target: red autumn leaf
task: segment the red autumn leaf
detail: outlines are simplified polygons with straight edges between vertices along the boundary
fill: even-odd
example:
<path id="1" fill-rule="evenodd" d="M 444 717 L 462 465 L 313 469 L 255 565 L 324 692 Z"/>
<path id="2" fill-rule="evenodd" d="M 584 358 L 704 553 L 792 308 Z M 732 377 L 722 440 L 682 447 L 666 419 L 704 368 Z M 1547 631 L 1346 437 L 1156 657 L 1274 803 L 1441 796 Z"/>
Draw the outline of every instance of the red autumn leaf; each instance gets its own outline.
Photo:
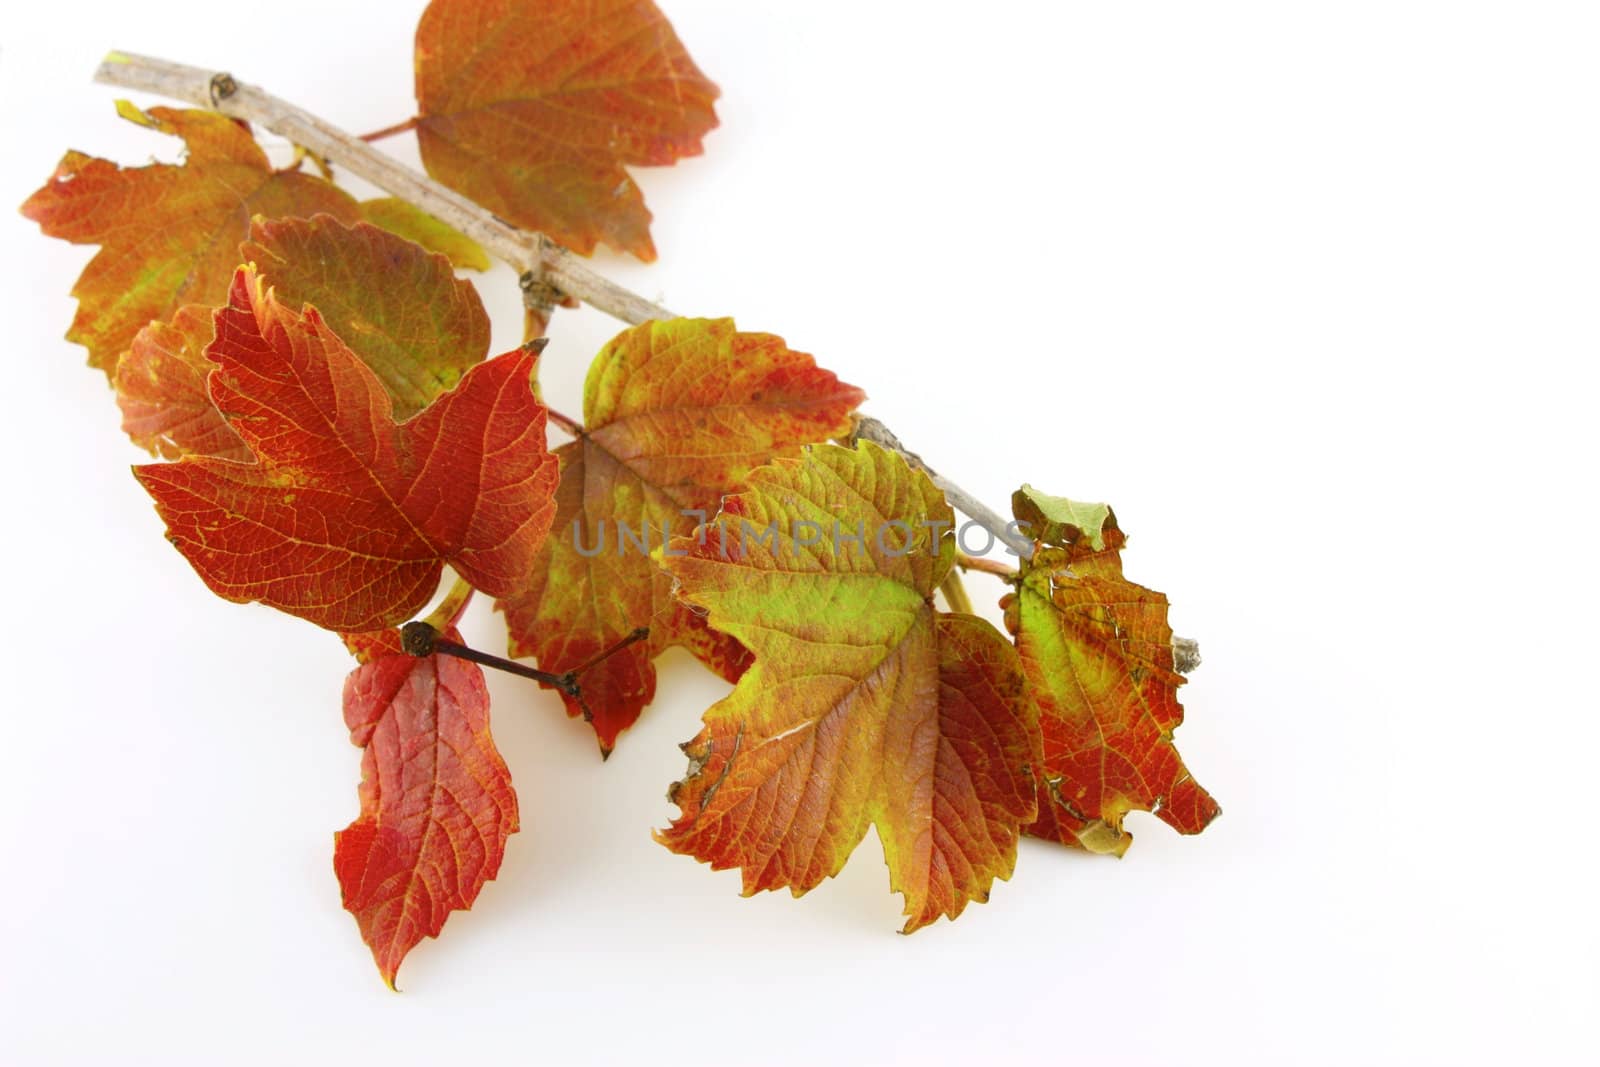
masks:
<path id="1" fill-rule="evenodd" d="M 1187 680 L 1175 669 L 1165 596 L 1124 579 L 1119 555 L 1126 540 L 1108 506 L 1078 504 L 1024 487 L 1014 497 L 1014 514 L 1037 539 L 1033 559 L 1022 561 L 1016 592 L 1001 600 L 1039 711 L 1043 747 L 1038 818 L 1027 833 L 1094 851 L 1122 855 L 1133 838 L 1121 826 L 1128 810 L 1152 811 L 1182 833 L 1199 833 L 1221 809 L 1188 772 L 1173 745 L 1172 734 L 1184 718 L 1176 689 Z"/>
<path id="2" fill-rule="evenodd" d="M 671 791 L 681 815 L 657 839 L 718 869 L 741 867 L 745 894 L 786 886 L 799 896 L 840 870 L 871 824 L 877 827 L 895 891 L 905 894 L 906 933 L 988 897 L 992 881 L 1012 874 L 1020 829 L 1035 818 L 1033 716 L 1017 656 L 1006 640 L 983 619 L 936 611 L 932 596 L 954 564 L 953 512 L 925 474 L 912 471 L 901 457 L 864 442 L 853 450 L 825 444 L 750 474 L 748 490 L 726 500 L 717 527 L 701 539 L 679 538 L 661 559 L 687 601 L 709 613 L 709 622 L 750 648 L 755 660 L 729 696 L 705 713 L 703 731 L 686 746 L 691 773 Z"/>
<path id="3" fill-rule="evenodd" d="M 40 225 L 45 234 L 79 244 L 102 245 L 73 288 L 80 305 L 67 338 L 89 348 L 91 365 L 112 374 L 137 332 L 153 320 L 167 321 L 182 304 L 217 306 L 224 302 L 252 216 L 310 215 L 322 211 L 354 222 L 356 201 L 327 181 L 304 173 L 274 171 L 246 126 L 212 112 L 156 107 L 145 113 L 123 103 L 118 106 L 123 116 L 185 140 L 189 152 L 185 164 L 127 168 L 77 152 L 67 152 L 49 182 L 23 203 L 22 213 Z"/>
<path id="4" fill-rule="evenodd" d="M 175 312 L 170 323 L 152 322 L 139 332 L 117 365 L 113 381 L 123 418 L 122 428 L 135 443 L 163 459 L 177 459 L 190 454 L 247 462 L 253 455 L 212 402 L 205 382 L 213 366 L 203 353 L 213 336 L 212 309 L 188 304 Z"/>
<path id="5" fill-rule="evenodd" d="M 553 0 L 537 4 L 506 0 L 434 0 L 424 12 L 416 36 L 417 133 L 423 163 L 431 175 L 517 225 L 540 231 L 585 255 L 600 241 L 649 261 L 656 258 L 643 197 L 623 165 L 665 165 L 701 151 L 701 138 L 718 123 L 712 105 L 719 91 L 695 66 L 664 16 L 649 0 Z"/>
<path id="6" fill-rule="evenodd" d="M 355 917 L 383 977 L 392 989 L 403 958 L 423 937 L 437 937 L 451 911 L 469 909 L 486 881 L 496 877 L 508 836 L 518 829 L 518 808 L 507 767 L 494 746 L 489 729 L 489 698 L 481 667 L 446 655 L 417 658 L 403 654 L 391 630 L 383 648 L 367 647 L 368 660 L 349 675 L 344 689 L 344 715 L 353 743 L 363 748 L 360 816 L 336 836 L 334 864 L 345 906 Z"/>
<path id="7" fill-rule="evenodd" d="M 757 466 L 848 430 L 850 412 L 864 396 L 771 334 L 739 333 L 731 319 L 678 319 L 645 324 L 618 334 L 596 357 L 587 376 L 583 412 L 585 431 L 578 440 L 556 449 L 563 469 L 552 536 L 523 590 L 503 601 L 514 656 L 535 656 L 543 670 L 559 673 L 579 667 L 641 625 L 650 626 L 650 639 L 610 657 L 583 676 L 584 695 L 603 754 L 607 753 L 655 695 L 654 655 L 681 644 L 729 681 L 737 678 L 749 661 L 739 643 L 712 630 L 671 596 L 671 583 L 647 555 L 670 536 L 688 535 Z M 583 713 L 577 702 L 567 697 L 569 715 Z"/>
<path id="8" fill-rule="evenodd" d="M 333 333 L 313 307 L 297 313 L 279 304 L 250 268 L 240 268 L 208 353 L 218 365 L 209 378 L 210 397 L 257 459 L 249 465 L 200 456 L 135 469 L 168 526 L 168 536 L 215 593 L 233 601 L 260 601 L 337 631 L 375 630 L 403 621 L 422 607 L 436 588 L 445 561 L 477 588 L 501 596 L 520 588 L 549 525 L 558 466 L 544 445 L 544 410 L 530 391 L 535 355 L 521 349 L 470 369 L 457 387 L 403 425 L 393 421 L 389 396 L 371 370 Z"/>

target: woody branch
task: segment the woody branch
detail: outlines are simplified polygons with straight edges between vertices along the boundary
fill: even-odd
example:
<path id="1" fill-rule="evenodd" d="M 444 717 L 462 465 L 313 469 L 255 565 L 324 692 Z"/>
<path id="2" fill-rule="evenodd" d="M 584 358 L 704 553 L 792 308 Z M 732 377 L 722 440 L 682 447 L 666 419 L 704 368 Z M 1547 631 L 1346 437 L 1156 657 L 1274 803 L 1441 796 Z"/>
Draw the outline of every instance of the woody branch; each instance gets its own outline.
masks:
<path id="1" fill-rule="evenodd" d="M 369 143 L 296 106 L 228 74 L 140 55 L 111 51 L 95 73 L 96 82 L 161 95 L 258 125 L 404 200 L 469 237 L 533 282 L 548 286 L 631 325 L 677 317 L 675 313 L 608 280 L 545 235 L 514 226 L 464 196 L 397 161 Z M 932 479 L 953 505 L 1025 560 L 1032 555 L 1033 544 L 977 498 L 934 471 L 877 419 L 860 417 L 851 439 L 866 439 L 897 452 Z M 1195 642 L 1179 638 L 1173 642 L 1180 670 L 1191 670 L 1200 662 Z"/>

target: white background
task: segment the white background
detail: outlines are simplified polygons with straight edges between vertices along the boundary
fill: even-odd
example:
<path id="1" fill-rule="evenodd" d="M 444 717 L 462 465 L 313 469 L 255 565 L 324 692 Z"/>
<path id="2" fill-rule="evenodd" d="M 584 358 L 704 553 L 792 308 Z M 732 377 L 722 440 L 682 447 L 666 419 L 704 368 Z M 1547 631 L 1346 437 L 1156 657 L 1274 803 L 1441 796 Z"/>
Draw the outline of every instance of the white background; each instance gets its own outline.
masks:
<path id="1" fill-rule="evenodd" d="M 498 881 L 406 961 L 398 996 L 381 985 L 331 874 L 332 832 L 355 816 L 359 755 L 344 734 L 337 699 L 349 661 L 335 640 L 294 619 L 214 599 L 161 536 L 104 382 L 65 341 L 72 282 L 88 254 L 2 216 L 9 662 L 0 790 L 0 1062 L 691 1063 L 1595 1063 L 1600 942 L 1595 915 L 1595 375 L 1600 234 L 1596 9 L 1583 3 L 908 3 L 664 0 L 682 38 L 725 93 L 705 157 L 639 175 L 656 218 L 657 265 L 600 257 L 603 270 L 682 313 L 736 314 L 744 327 L 777 332 L 871 394 L 869 407 L 946 473 L 999 507 L 1024 479 L 1052 492 L 1112 501 L 1131 540 L 1129 575 L 1173 595 L 1175 627 L 1203 642 L 1179 749 L 1226 811 L 1202 837 L 1180 838 L 1146 815 L 1122 863 L 1025 842 L 1015 878 L 958 920 L 903 938 L 876 840 L 865 841 L 841 876 L 806 897 L 739 898 L 736 872 L 714 873 L 651 842 L 699 715 L 725 688 L 684 656 L 665 659 L 660 698 L 607 764 L 551 694 L 494 677 L 494 732 L 514 774 L 524 816 Z M 19 205 L 69 146 L 135 164 L 176 146 L 119 120 L 89 73 L 112 46 L 230 70 L 359 132 L 410 115 L 410 37 L 421 5 L 119 3 L 12 4 L 0 18 L 0 205 Z M 588 311 L 558 317 L 544 372 L 552 400 L 574 410 L 586 361 L 616 326 Z M 479 280 L 502 349 L 517 341 L 518 291 L 506 268 Z M 499 646 L 500 620 L 478 604 L 465 629 L 474 644 Z"/>

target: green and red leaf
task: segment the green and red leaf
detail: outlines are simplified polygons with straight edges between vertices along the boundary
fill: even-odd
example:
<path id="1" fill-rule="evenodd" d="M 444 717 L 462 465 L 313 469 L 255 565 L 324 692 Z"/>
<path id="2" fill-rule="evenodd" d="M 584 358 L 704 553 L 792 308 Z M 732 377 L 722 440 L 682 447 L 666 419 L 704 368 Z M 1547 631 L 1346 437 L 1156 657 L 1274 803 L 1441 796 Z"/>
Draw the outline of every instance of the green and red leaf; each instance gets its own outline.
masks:
<path id="1" fill-rule="evenodd" d="M 585 699 L 603 752 L 609 752 L 655 694 L 654 656 L 672 645 L 683 645 L 724 678 L 736 679 L 749 659 L 737 641 L 707 629 L 704 619 L 671 597 L 670 582 L 647 554 L 673 536 L 687 535 L 714 512 L 723 496 L 739 488 L 750 471 L 775 457 L 798 455 L 801 446 L 845 433 L 863 394 L 772 335 L 738 332 L 732 320 L 678 319 L 642 325 L 619 334 L 596 356 L 586 380 L 582 436 L 556 450 L 562 470 L 553 535 L 523 588 L 503 601 L 514 656 L 535 656 L 543 669 L 558 673 L 580 666 L 643 624 L 651 628 L 649 641 L 621 651 L 584 675 Z M 569 714 L 583 710 L 569 697 Z"/>
<path id="2" fill-rule="evenodd" d="M 1027 833 L 1093 851 L 1121 855 L 1133 839 L 1123 828 L 1124 815 L 1133 810 L 1150 811 L 1182 833 L 1199 833 L 1221 809 L 1189 773 L 1174 747 L 1172 733 L 1184 719 L 1176 691 L 1186 678 L 1175 669 L 1166 597 L 1123 578 L 1120 555 L 1125 539 L 1109 506 L 1079 504 L 1023 487 L 1014 496 L 1014 515 L 1036 539 L 1035 555 L 1021 563 L 1017 589 L 1001 601 L 1038 710 L 1043 750 L 1039 789 L 1039 817 Z"/>
<path id="3" fill-rule="evenodd" d="M 854 450 L 826 444 L 751 473 L 747 490 L 726 500 L 714 533 L 675 540 L 661 565 L 680 582 L 680 596 L 755 655 L 731 695 L 707 711 L 702 732 L 686 746 L 691 772 L 671 793 L 681 815 L 657 839 L 718 869 L 740 867 L 746 894 L 786 886 L 798 896 L 839 871 L 871 824 L 878 829 L 894 890 L 904 894 L 907 932 L 987 898 L 994 879 L 1011 876 L 1021 829 L 1035 818 L 1033 713 L 1017 656 L 1005 638 L 980 618 L 937 611 L 932 598 L 954 561 L 953 514 L 935 486 L 896 455 L 864 442 Z"/>
<path id="4" fill-rule="evenodd" d="M 314 305 L 328 327 L 377 375 L 390 395 L 396 419 L 407 419 L 457 383 L 466 371 L 486 358 L 490 342 L 490 322 L 472 283 L 456 277 L 447 258 L 403 237 L 364 222 L 348 226 L 327 215 L 307 219 L 253 220 L 249 239 L 240 246 L 241 261 L 252 263 L 282 306 Z"/>

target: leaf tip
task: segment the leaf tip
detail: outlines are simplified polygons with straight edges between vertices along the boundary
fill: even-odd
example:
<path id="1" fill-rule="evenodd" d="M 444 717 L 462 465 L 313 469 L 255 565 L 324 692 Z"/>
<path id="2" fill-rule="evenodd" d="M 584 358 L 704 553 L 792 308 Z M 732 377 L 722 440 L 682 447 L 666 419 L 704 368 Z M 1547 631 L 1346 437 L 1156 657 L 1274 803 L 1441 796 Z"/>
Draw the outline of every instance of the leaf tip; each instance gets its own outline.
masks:
<path id="1" fill-rule="evenodd" d="M 114 103 L 115 109 L 118 116 L 137 125 L 148 128 L 158 128 L 158 123 L 153 117 L 127 99 L 117 99 Z"/>

